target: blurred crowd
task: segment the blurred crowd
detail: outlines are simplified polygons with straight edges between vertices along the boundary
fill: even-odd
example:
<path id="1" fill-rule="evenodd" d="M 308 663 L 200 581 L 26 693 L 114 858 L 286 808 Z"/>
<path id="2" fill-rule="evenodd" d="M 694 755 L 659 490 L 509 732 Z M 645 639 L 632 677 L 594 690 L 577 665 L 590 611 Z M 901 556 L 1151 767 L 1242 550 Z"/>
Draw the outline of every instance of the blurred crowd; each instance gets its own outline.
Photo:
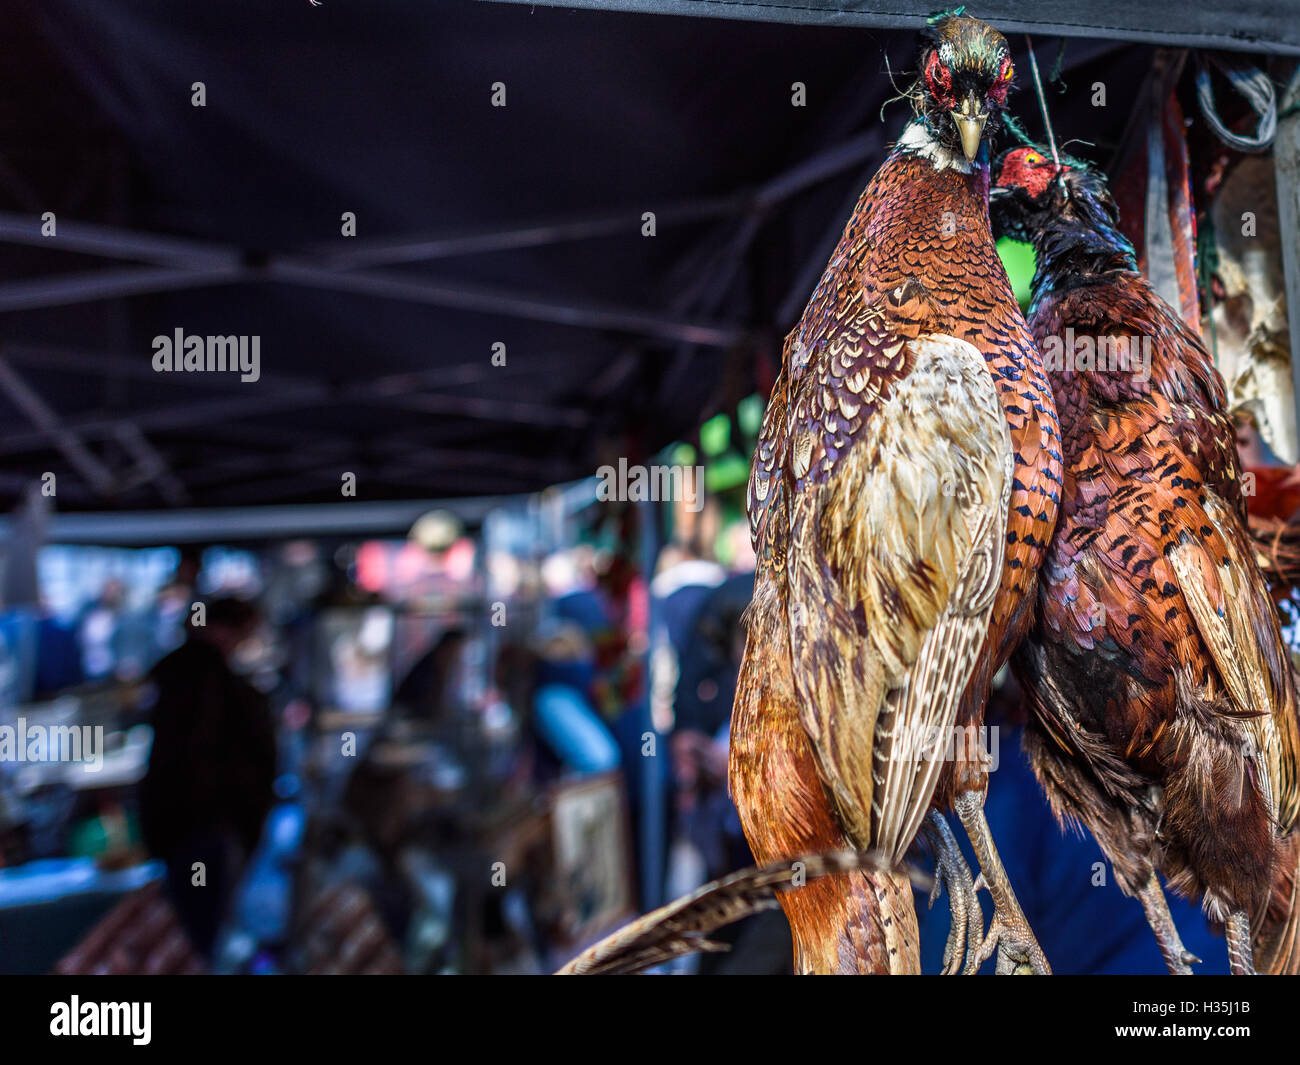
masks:
<path id="1" fill-rule="evenodd" d="M 123 768 L 97 779 L 0 767 L 0 935 L 11 898 L 65 912 L 72 881 L 93 861 L 98 904 L 114 901 L 105 875 L 153 861 L 169 915 L 193 950 L 185 964 L 230 971 L 295 971 L 304 965 L 302 916 L 325 891 L 360 889 L 387 952 L 407 972 L 548 970 L 617 921 L 750 861 L 726 789 L 727 729 L 753 572 L 745 535 L 725 567 L 700 548 L 670 542 L 649 581 L 626 547 L 582 545 L 553 551 L 499 603 L 486 593 L 480 546 L 462 536 L 433 547 L 372 542 L 337 551 L 299 541 L 256 552 L 218 548 L 116 553 L 88 588 L 86 558 L 57 556 L 44 575 L 56 594 L 0 615 L 0 654 L 13 683 L 0 697 L 0 716 L 51 714 L 102 723 Z M 394 573 L 419 582 L 419 598 L 392 586 Z M 775 965 L 788 963 L 788 945 L 777 945 Z"/>

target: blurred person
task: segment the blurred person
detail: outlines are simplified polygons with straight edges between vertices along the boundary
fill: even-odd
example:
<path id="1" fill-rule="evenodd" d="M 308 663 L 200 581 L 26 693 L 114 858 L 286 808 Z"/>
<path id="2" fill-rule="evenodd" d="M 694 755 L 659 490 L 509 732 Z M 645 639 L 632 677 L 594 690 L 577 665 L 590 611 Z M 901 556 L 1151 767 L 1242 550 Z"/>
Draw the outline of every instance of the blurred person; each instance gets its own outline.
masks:
<path id="1" fill-rule="evenodd" d="M 653 864 L 655 869 L 639 868 L 643 898 L 651 891 L 650 880 L 663 884 L 662 830 L 669 813 L 670 777 L 669 758 L 656 751 L 651 758 L 647 743 L 658 744 L 653 731 L 648 675 L 650 586 L 633 559 L 635 508 L 627 508 L 618 516 L 620 549 L 599 560 L 595 588 L 568 593 L 547 602 L 547 616 L 578 623 L 592 646 L 589 682 L 585 693 L 587 703 L 597 710 L 619 747 L 624 789 L 633 835 L 633 852 Z"/>
<path id="2" fill-rule="evenodd" d="M 158 637 L 157 604 L 151 601 L 146 605 L 140 603 L 142 589 L 137 588 L 133 603 L 130 589 L 124 580 L 115 577 L 105 580 L 98 597 L 82 611 L 77 628 L 84 674 L 88 680 L 136 680 L 170 647 L 160 645 Z M 181 610 L 181 618 L 188 607 L 187 603 Z"/>
<path id="3" fill-rule="evenodd" d="M 35 668 L 33 697 L 38 700 L 51 698 L 83 682 L 84 678 L 81 650 L 74 623 L 66 622 L 43 607 L 39 617 L 37 633 L 37 654 Z"/>
<path id="4" fill-rule="evenodd" d="M 267 699 L 230 668 L 237 650 L 257 629 L 261 616 L 255 606 L 235 598 L 220 598 L 206 604 L 205 625 L 189 624 L 185 642 L 157 663 L 150 674 L 157 695 L 149 717 L 155 734 L 148 769 L 139 789 L 140 820 L 146 848 L 166 863 L 167 891 L 196 950 L 210 958 L 223 920 L 273 803 L 276 751 L 273 717 Z"/>
<path id="5" fill-rule="evenodd" d="M 620 751 L 613 735 L 586 695 L 591 669 L 583 667 L 592 655 L 584 634 L 576 625 L 560 623 L 543 631 L 537 652 L 521 645 L 506 645 L 498 655 L 496 683 L 516 712 L 525 716 L 528 727 L 543 746 L 543 759 L 552 772 L 542 776 L 565 774 L 579 775 L 603 773 L 620 767 Z"/>
<path id="6" fill-rule="evenodd" d="M 660 554 L 658 571 L 650 585 L 650 591 L 656 605 L 656 620 L 664 625 L 673 650 L 679 657 L 686 650 L 691 638 L 690 628 L 696 614 L 715 588 L 722 584 L 727 575 L 725 569 L 716 562 L 706 559 L 689 545 L 669 544 Z"/>
<path id="7" fill-rule="evenodd" d="M 461 708 L 459 677 L 463 657 L 469 642 L 469 634 L 462 628 L 451 628 L 443 633 L 429 650 L 416 661 L 399 685 L 394 697 L 394 703 L 403 708 L 411 719 L 430 724 L 451 724 Z"/>
<path id="8" fill-rule="evenodd" d="M 752 594 L 752 573 L 727 579 L 710 593 L 695 615 L 683 651 L 674 708 L 675 727 L 670 740 L 673 759 L 677 842 L 698 852 L 696 862 L 703 872 L 701 883 L 750 863 L 749 857 L 726 786 L 730 712 L 746 636 L 742 616 Z"/>
<path id="9" fill-rule="evenodd" d="M 744 648 L 746 632 L 742 616 L 752 597 L 754 575 L 751 571 L 729 577 L 710 590 L 689 618 L 679 652 L 679 676 L 674 706 L 675 728 L 713 737 L 727 733 L 740 663 Z"/>
<path id="10" fill-rule="evenodd" d="M 184 642 L 187 619 L 197 595 L 198 577 L 201 567 L 202 554 L 197 548 L 188 547 L 181 549 L 176 567 L 170 579 L 158 589 L 153 606 L 152 614 L 153 642 L 160 656 L 174 650 Z"/>
<path id="11" fill-rule="evenodd" d="M 83 671 L 88 680 L 104 679 L 112 675 L 121 650 L 120 644 L 121 624 L 125 608 L 126 592 L 125 584 L 117 578 L 110 578 L 104 582 L 98 597 L 83 610 L 78 626 L 78 636 L 81 647 Z"/>
<path id="12" fill-rule="evenodd" d="M 600 618 L 594 630 L 588 630 L 595 650 L 593 679 L 590 692 L 593 703 L 606 719 L 614 721 L 615 733 L 630 722 L 634 734 L 631 738 L 632 749 L 640 750 L 640 706 L 647 697 L 645 677 L 649 604 L 648 588 L 634 561 L 623 554 L 614 554 L 599 574 L 595 594 Z"/>

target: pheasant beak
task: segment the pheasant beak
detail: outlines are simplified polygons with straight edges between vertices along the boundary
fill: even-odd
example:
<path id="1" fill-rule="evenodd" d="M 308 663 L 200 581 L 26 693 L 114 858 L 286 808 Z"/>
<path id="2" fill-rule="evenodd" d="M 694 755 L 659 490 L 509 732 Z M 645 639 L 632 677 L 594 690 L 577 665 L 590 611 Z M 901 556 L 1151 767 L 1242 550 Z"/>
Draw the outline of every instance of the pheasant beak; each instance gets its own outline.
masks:
<path id="1" fill-rule="evenodd" d="M 979 150 L 982 135 L 988 116 L 976 94 L 972 91 L 962 100 L 959 111 L 952 113 L 953 119 L 957 126 L 964 154 L 968 162 L 973 161 Z"/>

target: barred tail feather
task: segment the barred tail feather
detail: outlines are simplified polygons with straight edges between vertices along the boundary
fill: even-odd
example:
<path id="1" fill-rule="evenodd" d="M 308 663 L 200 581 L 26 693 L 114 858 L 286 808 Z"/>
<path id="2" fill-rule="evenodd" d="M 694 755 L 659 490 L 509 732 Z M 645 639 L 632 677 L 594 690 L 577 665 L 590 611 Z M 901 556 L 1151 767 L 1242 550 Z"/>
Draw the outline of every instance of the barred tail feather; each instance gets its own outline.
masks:
<path id="1" fill-rule="evenodd" d="M 725 946 L 707 938 L 710 932 L 755 913 L 790 903 L 807 892 L 815 892 L 822 877 L 837 876 L 855 877 L 855 890 L 845 894 L 843 905 L 853 905 L 861 918 L 851 923 L 863 954 L 859 959 L 844 950 L 818 951 L 819 957 L 809 957 L 809 944 L 802 944 L 801 967 L 808 971 L 836 971 L 919 972 L 916 924 L 908 873 L 892 871 L 879 853 L 847 850 L 777 862 L 729 874 L 624 926 L 572 959 L 556 975 L 632 974 L 690 952 L 725 950 Z"/>

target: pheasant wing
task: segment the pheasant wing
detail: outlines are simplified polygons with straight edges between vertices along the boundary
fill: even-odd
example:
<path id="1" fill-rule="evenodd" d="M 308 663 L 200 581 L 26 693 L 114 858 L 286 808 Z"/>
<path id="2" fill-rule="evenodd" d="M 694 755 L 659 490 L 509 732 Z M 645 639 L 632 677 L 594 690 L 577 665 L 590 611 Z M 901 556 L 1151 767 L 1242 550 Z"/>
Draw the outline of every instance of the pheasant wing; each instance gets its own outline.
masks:
<path id="1" fill-rule="evenodd" d="M 1213 542 L 1209 545 L 1188 535 L 1168 553 L 1185 600 L 1235 708 L 1243 715 L 1265 766 L 1265 781 L 1283 832 L 1295 824 L 1300 806 L 1300 739 L 1297 735 L 1296 694 L 1288 655 L 1280 633 L 1275 610 L 1238 519 L 1215 494 L 1205 493 L 1204 509 Z"/>
<path id="2" fill-rule="evenodd" d="M 1225 706 L 1251 736 L 1264 771 L 1261 781 L 1283 827 L 1294 824 L 1300 804 L 1300 739 L 1297 735 L 1295 688 L 1275 612 L 1242 526 L 1234 496 L 1204 482 L 1188 455 L 1198 453 L 1174 435 L 1183 421 L 1164 396 L 1155 392 L 1143 403 L 1094 424 L 1097 440 L 1084 465 L 1091 475 L 1079 493 L 1077 513 L 1092 510 L 1104 515 L 1094 533 L 1086 531 L 1076 546 L 1093 557 L 1082 569 L 1089 579 L 1077 581 L 1045 605 L 1044 620 L 1049 629 L 1071 628 L 1076 643 L 1087 648 L 1098 624 L 1111 638 L 1125 642 L 1155 684 L 1168 671 L 1168 662 L 1196 663 L 1207 651 L 1228 697 Z M 1130 732 L 1153 740 L 1169 722 L 1133 722 Z M 1238 479 L 1234 458 L 1228 453 L 1220 480 L 1233 485 Z M 1152 634 L 1130 621 L 1140 617 L 1157 626 Z M 1111 624 L 1104 619 L 1127 617 L 1131 624 Z"/>
<path id="3" fill-rule="evenodd" d="M 960 698 L 983 645 L 1003 563 L 1012 463 L 1010 438 L 990 373 L 976 348 L 932 327 L 944 317 L 920 282 L 909 281 L 869 304 L 863 288 L 844 299 L 838 315 L 807 315 L 790 364 L 786 475 L 791 488 L 789 569 L 791 646 L 801 719 L 843 822 L 854 841 L 899 860 L 921 823 L 940 771 L 942 750 L 932 745 L 955 721 Z"/>

